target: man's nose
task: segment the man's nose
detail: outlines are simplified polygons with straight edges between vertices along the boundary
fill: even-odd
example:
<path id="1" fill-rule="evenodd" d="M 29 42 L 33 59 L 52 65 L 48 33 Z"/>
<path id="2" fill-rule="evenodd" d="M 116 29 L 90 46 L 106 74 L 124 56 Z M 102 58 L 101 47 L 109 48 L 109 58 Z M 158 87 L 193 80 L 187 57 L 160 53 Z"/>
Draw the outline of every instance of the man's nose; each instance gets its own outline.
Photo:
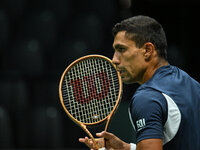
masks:
<path id="1" fill-rule="evenodd" d="M 112 59 L 112 63 L 116 65 L 119 65 L 120 63 L 120 58 L 118 53 L 116 52 L 115 52 Z"/>

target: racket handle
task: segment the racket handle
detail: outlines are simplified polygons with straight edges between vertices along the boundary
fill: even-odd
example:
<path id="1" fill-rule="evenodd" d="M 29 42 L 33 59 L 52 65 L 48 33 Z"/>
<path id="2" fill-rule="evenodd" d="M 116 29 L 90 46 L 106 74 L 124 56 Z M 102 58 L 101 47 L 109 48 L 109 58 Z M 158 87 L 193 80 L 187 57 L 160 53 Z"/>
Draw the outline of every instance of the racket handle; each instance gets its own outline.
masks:
<path id="1" fill-rule="evenodd" d="M 105 147 L 105 139 L 103 138 L 95 138 L 95 140 L 99 149 L 100 150 L 106 150 Z"/>

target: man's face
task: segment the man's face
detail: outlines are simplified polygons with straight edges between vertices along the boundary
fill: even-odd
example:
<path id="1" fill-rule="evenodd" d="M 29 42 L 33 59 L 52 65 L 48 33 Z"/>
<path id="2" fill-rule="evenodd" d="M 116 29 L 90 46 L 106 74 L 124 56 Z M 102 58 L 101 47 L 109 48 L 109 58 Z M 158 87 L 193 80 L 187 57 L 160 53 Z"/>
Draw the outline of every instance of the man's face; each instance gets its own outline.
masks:
<path id="1" fill-rule="evenodd" d="M 119 71 L 122 78 L 123 82 L 127 84 L 136 83 L 141 83 L 144 73 L 146 69 L 146 64 L 144 58 L 144 48 L 138 48 L 136 47 L 135 42 L 129 39 L 125 36 L 126 31 L 122 31 L 118 32 L 114 39 L 113 46 L 115 52 L 113 56 L 112 62 L 116 65 L 118 71 Z"/>

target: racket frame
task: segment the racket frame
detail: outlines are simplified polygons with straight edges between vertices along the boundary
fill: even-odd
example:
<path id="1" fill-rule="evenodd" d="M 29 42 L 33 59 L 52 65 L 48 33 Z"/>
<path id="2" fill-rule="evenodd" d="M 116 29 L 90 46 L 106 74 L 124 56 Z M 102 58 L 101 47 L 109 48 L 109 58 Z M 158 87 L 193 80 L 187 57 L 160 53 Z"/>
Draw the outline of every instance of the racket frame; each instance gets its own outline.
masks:
<path id="1" fill-rule="evenodd" d="M 98 121 L 94 123 L 84 123 L 79 121 L 72 116 L 68 111 L 65 106 L 64 101 L 63 103 L 62 90 L 62 84 L 65 76 L 69 69 L 81 61 L 90 58 L 99 58 L 104 59 L 112 64 L 115 69 L 116 69 L 116 66 L 114 65 L 110 59 L 102 55 L 86 55 L 88 56 L 84 56 L 78 59 L 73 62 L 66 68 L 61 77 L 59 85 L 59 95 L 61 104 L 67 114 L 71 120 L 75 122 L 78 125 L 89 135 L 93 142 L 97 150 L 98 149 L 99 149 L 98 145 L 93 136 L 89 131 L 87 128 L 87 126 L 91 126 L 96 125 L 107 120 L 105 128 L 104 132 L 105 131 L 107 131 L 108 126 L 110 122 L 111 118 L 116 111 L 119 104 L 121 100 L 122 94 L 122 83 L 120 73 L 116 70 L 118 79 L 119 81 L 119 92 L 117 100 L 115 105 L 113 109 L 110 114 L 101 120 Z"/>

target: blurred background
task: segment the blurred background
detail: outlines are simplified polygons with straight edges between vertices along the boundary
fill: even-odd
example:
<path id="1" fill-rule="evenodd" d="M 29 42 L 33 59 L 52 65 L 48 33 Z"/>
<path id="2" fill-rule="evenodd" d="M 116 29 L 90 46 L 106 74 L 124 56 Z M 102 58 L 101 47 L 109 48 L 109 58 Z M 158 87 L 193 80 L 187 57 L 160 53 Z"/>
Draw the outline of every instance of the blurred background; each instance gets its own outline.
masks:
<path id="1" fill-rule="evenodd" d="M 199 60 L 199 37 L 200 33 L 199 12 L 199 7 L 200 1 L 196 0 L 185 1 L 181 0 L 103 0 L 0 0 L 0 149 L 86 149 L 85 145 L 78 142 L 78 138 L 86 136 L 83 130 L 76 125 L 69 119 L 61 106 L 59 99 L 58 90 L 59 81 L 62 74 L 65 69 L 71 62 L 80 57 L 89 54 L 100 54 L 112 58 L 113 51 L 112 46 L 113 39 L 111 31 L 114 24 L 125 18 L 135 15 L 147 15 L 154 18 L 162 24 L 167 36 L 169 45 L 168 52 L 169 62 L 183 69 L 199 82 L 200 81 Z M 134 134 L 129 120 L 127 108 L 131 97 L 138 85 L 124 85 L 124 91 L 122 101 L 118 111 L 114 117 L 110 125 L 108 130 L 112 132 L 127 142 L 135 142 Z"/>

